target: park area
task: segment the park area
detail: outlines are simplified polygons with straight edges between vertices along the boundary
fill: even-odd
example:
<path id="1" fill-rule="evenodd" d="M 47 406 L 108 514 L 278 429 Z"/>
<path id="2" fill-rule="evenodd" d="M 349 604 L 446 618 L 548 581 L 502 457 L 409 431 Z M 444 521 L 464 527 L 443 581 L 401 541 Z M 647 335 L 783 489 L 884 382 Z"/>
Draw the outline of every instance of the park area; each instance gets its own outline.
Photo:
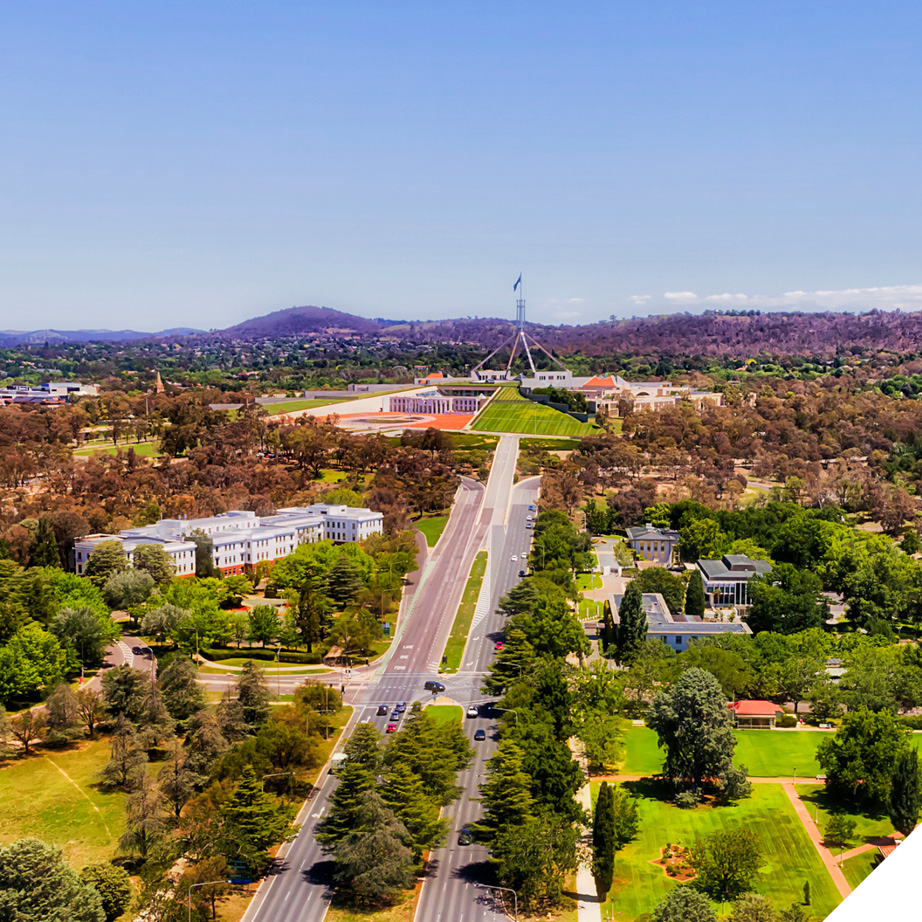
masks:
<path id="1" fill-rule="evenodd" d="M 580 422 L 567 414 L 527 399 L 514 387 L 504 386 L 472 422 L 472 429 L 485 431 L 519 433 L 549 436 L 584 436 L 599 431 L 594 425 Z"/>

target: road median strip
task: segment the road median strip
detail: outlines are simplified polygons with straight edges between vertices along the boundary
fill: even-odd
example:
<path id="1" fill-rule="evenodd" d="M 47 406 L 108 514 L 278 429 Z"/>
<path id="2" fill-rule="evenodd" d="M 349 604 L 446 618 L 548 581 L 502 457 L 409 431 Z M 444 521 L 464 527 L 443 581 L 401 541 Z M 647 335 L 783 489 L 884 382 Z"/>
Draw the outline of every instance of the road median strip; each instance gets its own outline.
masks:
<path id="1" fill-rule="evenodd" d="M 467 639 L 471 626 L 487 567 L 488 556 L 486 551 L 480 551 L 476 556 L 445 648 L 440 673 L 456 673 L 460 667 Z"/>

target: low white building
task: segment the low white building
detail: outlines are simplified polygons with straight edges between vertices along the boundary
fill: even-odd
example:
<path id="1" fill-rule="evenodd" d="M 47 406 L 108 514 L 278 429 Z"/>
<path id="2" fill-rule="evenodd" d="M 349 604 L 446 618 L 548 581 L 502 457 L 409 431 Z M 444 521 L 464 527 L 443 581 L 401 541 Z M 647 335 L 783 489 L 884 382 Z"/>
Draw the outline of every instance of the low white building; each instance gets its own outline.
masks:
<path id="1" fill-rule="evenodd" d="M 236 510 L 217 516 L 197 519 L 165 519 L 153 525 L 127 529 L 116 535 L 94 534 L 78 539 L 75 545 L 75 571 L 82 575 L 92 552 L 99 543 L 108 540 L 119 540 L 130 559 L 141 544 L 161 545 L 170 556 L 177 576 L 195 575 L 195 544 L 187 537 L 194 532 L 202 532 L 213 540 L 213 564 L 225 574 L 237 574 L 262 562 L 272 562 L 290 555 L 299 545 L 327 539 L 339 543 L 360 542 L 383 531 L 383 514 L 366 508 L 355 508 L 342 505 L 315 504 L 307 507 L 287 507 L 270 516 L 258 517 L 253 512 Z"/>
<path id="2" fill-rule="evenodd" d="M 389 412 L 396 412 L 437 415 L 442 414 L 476 414 L 488 398 L 482 395 L 447 396 L 435 392 L 419 395 L 395 395 L 387 397 L 387 404 Z"/>

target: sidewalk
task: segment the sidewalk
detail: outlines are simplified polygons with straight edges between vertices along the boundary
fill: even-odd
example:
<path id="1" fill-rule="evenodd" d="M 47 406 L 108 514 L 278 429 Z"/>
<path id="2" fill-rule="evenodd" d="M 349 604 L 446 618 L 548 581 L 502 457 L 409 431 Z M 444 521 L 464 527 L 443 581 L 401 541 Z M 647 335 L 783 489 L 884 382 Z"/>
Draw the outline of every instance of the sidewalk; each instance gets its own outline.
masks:
<path id="1" fill-rule="evenodd" d="M 576 878 L 578 922 L 602 922 L 602 905 L 598 900 L 595 881 L 591 871 L 591 857 L 590 863 L 579 865 Z M 582 808 L 592 815 L 591 792 L 586 761 L 581 749 L 577 747 L 576 740 L 571 738 L 568 742 L 573 756 L 579 763 L 586 782 L 577 793 L 576 798 Z M 583 829 L 583 840 L 591 839 L 591 831 Z"/>

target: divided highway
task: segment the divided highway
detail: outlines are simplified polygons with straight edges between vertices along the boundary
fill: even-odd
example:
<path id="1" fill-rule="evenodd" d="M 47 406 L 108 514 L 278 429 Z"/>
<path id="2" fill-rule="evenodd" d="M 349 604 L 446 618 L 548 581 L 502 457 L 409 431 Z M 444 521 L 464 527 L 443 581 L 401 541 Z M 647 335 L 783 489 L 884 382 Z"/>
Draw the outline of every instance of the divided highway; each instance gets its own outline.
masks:
<path id="1" fill-rule="evenodd" d="M 486 577 L 459 674 L 442 677 L 446 696 L 464 706 L 484 700 L 479 688 L 502 628 L 502 618 L 495 613 L 497 601 L 517 582 L 532 535 L 526 524 L 537 499 L 538 477 L 514 485 L 519 438 L 503 435 L 497 447 L 486 488 L 473 481 L 463 480 L 447 529 L 419 575 L 417 586 L 386 657 L 352 699 L 355 710 L 345 734 L 349 734 L 359 720 L 371 719 L 383 730 L 390 716 L 376 716 L 377 705 L 431 699 L 423 687 L 426 679 L 439 679 L 438 667 L 476 552 L 485 547 L 489 553 Z M 487 741 L 474 744 L 478 752 L 472 767 L 461 775 L 462 797 L 445 811 L 452 820 L 447 846 L 433 854 L 429 874 L 422 889 L 417 917 L 418 922 L 499 922 L 506 917 L 487 891 L 473 887 L 479 865 L 486 861 L 486 851 L 479 846 L 458 846 L 458 831 L 479 816 L 479 789 L 487 760 L 495 750 L 494 724 L 480 717 L 465 720 L 465 730 L 472 741 L 477 728 L 487 730 Z M 263 884 L 244 916 L 244 922 L 321 922 L 327 910 L 329 864 L 313 837 L 313 829 L 329 808 L 329 796 L 337 781 L 327 773 L 319 782 L 316 795 L 302 807 L 298 820 L 302 827 L 296 840 L 281 850 L 277 870 Z"/>

